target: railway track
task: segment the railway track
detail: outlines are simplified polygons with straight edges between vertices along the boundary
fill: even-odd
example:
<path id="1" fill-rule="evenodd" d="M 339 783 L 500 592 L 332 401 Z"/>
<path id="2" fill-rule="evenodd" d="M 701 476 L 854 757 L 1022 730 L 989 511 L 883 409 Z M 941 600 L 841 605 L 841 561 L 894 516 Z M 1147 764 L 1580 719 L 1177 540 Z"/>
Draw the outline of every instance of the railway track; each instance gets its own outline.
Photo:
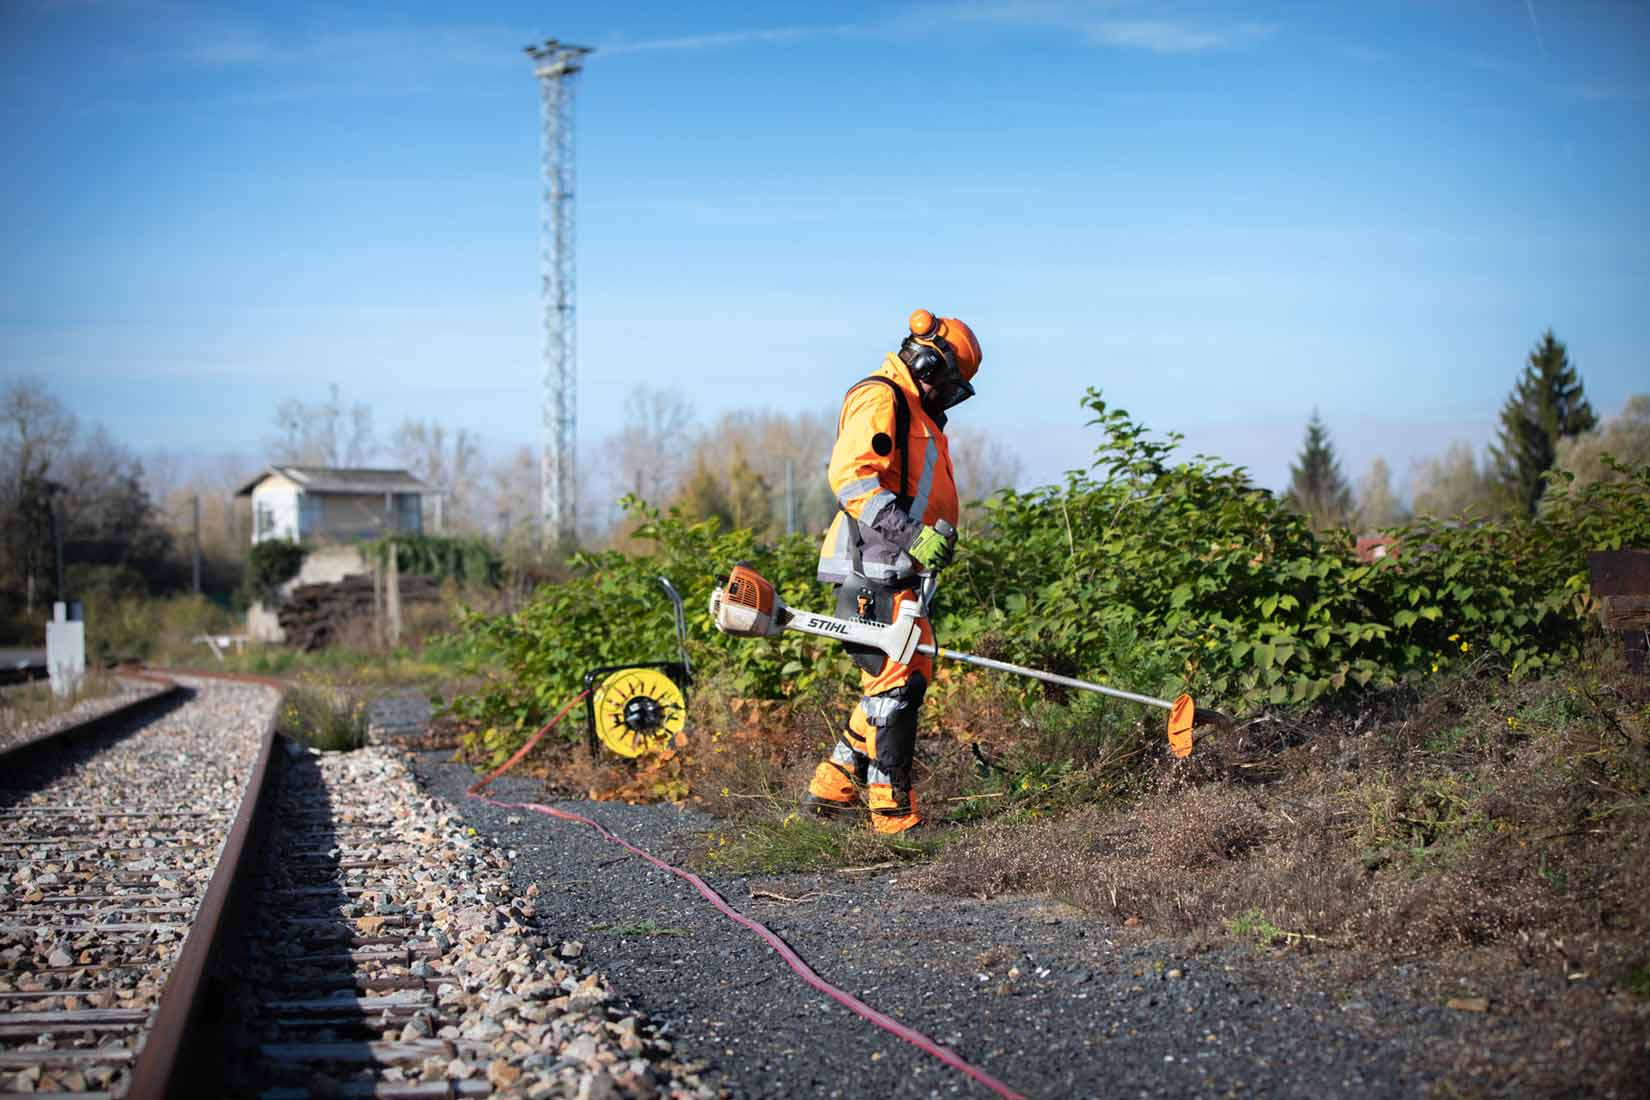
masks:
<path id="1" fill-rule="evenodd" d="M 123 722 L 106 717 L 0 753 L 0 1093 L 82 1100 L 212 1096 L 291 1100 L 314 1096 L 399 1100 L 496 1095 L 715 1096 L 647 1019 L 617 1006 L 606 980 L 581 961 L 582 946 L 549 937 L 535 927 L 532 898 L 511 893 L 507 857 L 481 843 L 452 808 L 421 793 L 400 756 L 384 748 L 323 755 L 274 736 L 278 688 L 193 678 Z"/>
<path id="2" fill-rule="evenodd" d="M 275 696 L 267 686 L 197 682 L 176 687 L 123 710 L 6 751 L 0 764 L 0 1091 L 93 1098 L 142 1094 L 141 1083 L 181 1033 L 162 1005 L 199 980 L 188 962 L 203 951 L 191 934 L 211 908 L 217 870 L 270 735 Z"/>

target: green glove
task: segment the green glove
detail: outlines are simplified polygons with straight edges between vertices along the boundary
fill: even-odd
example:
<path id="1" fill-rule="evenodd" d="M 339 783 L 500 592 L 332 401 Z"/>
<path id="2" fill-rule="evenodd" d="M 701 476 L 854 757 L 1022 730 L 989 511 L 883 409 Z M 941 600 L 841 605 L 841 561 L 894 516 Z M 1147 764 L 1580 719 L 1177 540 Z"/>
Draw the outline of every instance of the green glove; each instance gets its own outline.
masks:
<path id="1" fill-rule="evenodd" d="M 907 549 L 907 554 L 926 571 L 933 572 L 942 569 L 950 563 L 954 555 L 956 539 L 955 533 L 948 535 L 931 526 L 925 525 Z"/>

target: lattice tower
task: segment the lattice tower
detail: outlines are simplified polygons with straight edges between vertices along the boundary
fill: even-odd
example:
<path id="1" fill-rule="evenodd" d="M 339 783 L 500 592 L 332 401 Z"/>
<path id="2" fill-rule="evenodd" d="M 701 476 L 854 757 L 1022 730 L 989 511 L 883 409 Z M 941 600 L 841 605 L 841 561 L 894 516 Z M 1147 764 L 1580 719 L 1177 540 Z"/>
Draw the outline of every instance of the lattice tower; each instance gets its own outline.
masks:
<path id="1" fill-rule="evenodd" d="M 577 385 L 575 311 L 576 289 L 574 193 L 575 169 L 574 126 L 574 90 L 583 57 L 593 50 L 552 40 L 524 49 L 533 63 L 541 98 L 541 284 L 544 336 L 541 480 L 541 531 L 545 547 L 564 551 L 576 538 L 576 491 Z"/>

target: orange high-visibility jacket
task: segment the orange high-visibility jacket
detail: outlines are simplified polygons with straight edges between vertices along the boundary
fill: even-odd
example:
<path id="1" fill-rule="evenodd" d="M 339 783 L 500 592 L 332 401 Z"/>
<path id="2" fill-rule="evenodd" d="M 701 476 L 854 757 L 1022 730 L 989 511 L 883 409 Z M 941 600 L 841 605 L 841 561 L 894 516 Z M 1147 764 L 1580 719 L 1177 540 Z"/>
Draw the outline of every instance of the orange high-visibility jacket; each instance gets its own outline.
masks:
<path id="1" fill-rule="evenodd" d="M 844 400 L 828 472 L 829 483 L 840 507 L 822 543 L 818 571 L 820 581 L 843 583 L 855 569 L 849 515 L 858 522 L 865 576 L 875 581 L 902 582 L 914 577 L 920 570 L 904 551 L 924 524 L 933 525 L 943 518 L 954 526 L 958 523 L 959 503 L 946 436 L 921 405 L 920 392 L 905 364 L 890 352 L 874 375 L 887 377 L 900 388 L 910 413 L 907 441 L 907 484 L 900 486 L 901 451 L 896 439 L 895 395 L 887 385 L 865 381 L 851 389 Z"/>

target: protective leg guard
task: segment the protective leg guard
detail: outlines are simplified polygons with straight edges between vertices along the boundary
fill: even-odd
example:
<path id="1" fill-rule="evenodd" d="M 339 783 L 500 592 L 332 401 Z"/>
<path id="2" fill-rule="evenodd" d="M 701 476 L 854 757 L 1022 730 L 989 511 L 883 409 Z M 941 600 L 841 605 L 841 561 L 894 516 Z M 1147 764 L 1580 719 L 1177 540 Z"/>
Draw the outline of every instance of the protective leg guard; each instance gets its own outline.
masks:
<path id="1" fill-rule="evenodd" d="M 917 809 L 916 802 L 907 777 L 904 789 L 890 784 L 882 784 L 874 782 L 867 788 L 871 813 L 870 817 L 873 830 L 879 834 L 892 835 L 904 832 L 924 822 Z"/>
<path id="2" fill-rule="evenodd" d="M 818 764 L 801 804 L 803 810 L 821 816 L 838 816 L 855 812 L 860 802 L 860 788 L 866 783 L 870 761 L 868 756 L 854 747 L 852 742 L 861 740 L 850 731 L 847 735 L 839 737 L 830 757 Z"/>

